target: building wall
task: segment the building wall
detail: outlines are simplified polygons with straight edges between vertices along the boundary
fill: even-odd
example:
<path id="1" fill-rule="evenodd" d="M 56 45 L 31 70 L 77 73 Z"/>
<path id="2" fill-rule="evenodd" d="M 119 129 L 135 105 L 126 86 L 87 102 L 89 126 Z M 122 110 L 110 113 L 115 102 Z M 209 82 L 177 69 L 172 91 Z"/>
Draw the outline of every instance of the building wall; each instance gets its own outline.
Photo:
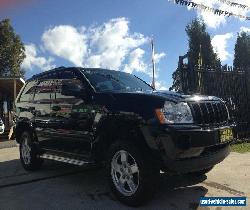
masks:
<path id="1" fill-rule="evenodd" d="M 4 123 L 7 130 L 13 125 L 14 111 L 14 106 L 15 96 L 14 98 L 15 92 L 15 88 L 16 90 L 16 95 L 18 94 L 21 88 L 24 84 L 24 81 L 19 78 L 0 78 L 0 116 L 2 119 Z"/>

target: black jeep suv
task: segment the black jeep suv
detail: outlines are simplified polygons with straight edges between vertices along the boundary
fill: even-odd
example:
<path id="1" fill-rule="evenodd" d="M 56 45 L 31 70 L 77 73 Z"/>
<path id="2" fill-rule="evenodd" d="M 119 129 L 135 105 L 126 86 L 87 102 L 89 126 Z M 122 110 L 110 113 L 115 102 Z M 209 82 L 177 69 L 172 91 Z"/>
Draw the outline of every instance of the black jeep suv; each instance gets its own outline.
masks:
<path id="1" fill-rule="evenodd" d="M 44 159 L 50 159 L 80 166 L 92 164 L 99 165 L 105 165 L 107 169 L 107 176 L 112 190 L 119 200 L 129 205 L 139 205 L 147 198 L 155 187 L 160 171 L 179 174 L 183 173 L 198 174 L 205 174 L 216 164 L 222 161 L 229 153 L 229 144 L 233 139 L 232 127 L 229 122 L 229 116 L 227 108 L 223 101 L 216 97 L 196 95 L 183 95 L 172 92 L 163 92 L 155 90 L 141 79 L 127 73 L 102 69 L 78 68 L 66 68 L 62 67 L 36 75 L 29 79 L 19 94 L 16 101 L 17 117 L 15 132 L 17 141 L 20 145 L 20 157 L 23 167 L 27 170 L 36 170 L 40 168 Z"/>

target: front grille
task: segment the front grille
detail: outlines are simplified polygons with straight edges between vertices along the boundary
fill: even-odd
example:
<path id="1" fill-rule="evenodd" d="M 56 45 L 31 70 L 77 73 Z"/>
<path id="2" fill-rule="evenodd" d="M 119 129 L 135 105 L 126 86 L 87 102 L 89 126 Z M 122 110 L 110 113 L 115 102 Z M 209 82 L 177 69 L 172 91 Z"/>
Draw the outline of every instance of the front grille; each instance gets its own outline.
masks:
<path id="1" fill-rule="evenodd" d="M 224 103 L 220 101 L 210 101 L 208 102 L 193 102 L 189 103 L 193 116 L 194 120 L 195 123 L 200 124 L 221 124 L 226 122 L 227 120 L 228 122 L 228 112 L 226 107 Z"/>

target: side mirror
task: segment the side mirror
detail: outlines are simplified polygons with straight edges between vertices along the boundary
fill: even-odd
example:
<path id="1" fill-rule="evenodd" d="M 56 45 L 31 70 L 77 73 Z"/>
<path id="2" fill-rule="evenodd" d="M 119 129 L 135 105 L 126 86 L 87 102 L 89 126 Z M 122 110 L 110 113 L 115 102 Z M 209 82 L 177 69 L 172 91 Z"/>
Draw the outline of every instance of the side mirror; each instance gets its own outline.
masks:
<path id="1" fill-rule="evenodd" d="M 62 84 L 62 90 L 61 94 L 67 96 L 75 96 L 77 97 L 85 95 L 85 90 L 82 85 L 74 83 L 74 81 L 64 81 Z"/>

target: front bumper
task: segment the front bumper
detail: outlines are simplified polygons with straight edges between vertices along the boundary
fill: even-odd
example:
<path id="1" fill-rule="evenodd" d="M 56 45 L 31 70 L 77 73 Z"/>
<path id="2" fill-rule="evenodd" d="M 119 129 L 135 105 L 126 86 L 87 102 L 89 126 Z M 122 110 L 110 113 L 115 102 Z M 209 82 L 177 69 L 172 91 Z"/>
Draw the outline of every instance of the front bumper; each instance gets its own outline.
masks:
<path id="1" fill-rule="evenodd" d="M 213 148 L 216 149 L 205 154 L 200 155 L 196 157 L 177 159 L 175 160 L 165 159 L 165 167 L 166 165 L 168 171 L 171 171 L 177 173 L 186 173 L 198 171 L 212 167 L 222 161 L 229 155 L 230 151 L 229 145 L 224 145 L 223 147 L 217 148 Z"/>
<path id="2" fill-rule="evenodd" d="M 229 145 L 233 140 L 221 143 L 219 133 L 221 129 L 231 128 L 231 126 L 227 126 L 210 128 L 204 128 L 196 126 L 183 127 L 183 126 L 165 126 L 158 129 L 152 128 L 148 133 L 154 134 L 155 147 L 156 147 L 161 160 L 162 169 L 176 173 L 185 173 L 197 171 L 209 168 L 217 164 L 226 158 L 230 152 Z"/>

